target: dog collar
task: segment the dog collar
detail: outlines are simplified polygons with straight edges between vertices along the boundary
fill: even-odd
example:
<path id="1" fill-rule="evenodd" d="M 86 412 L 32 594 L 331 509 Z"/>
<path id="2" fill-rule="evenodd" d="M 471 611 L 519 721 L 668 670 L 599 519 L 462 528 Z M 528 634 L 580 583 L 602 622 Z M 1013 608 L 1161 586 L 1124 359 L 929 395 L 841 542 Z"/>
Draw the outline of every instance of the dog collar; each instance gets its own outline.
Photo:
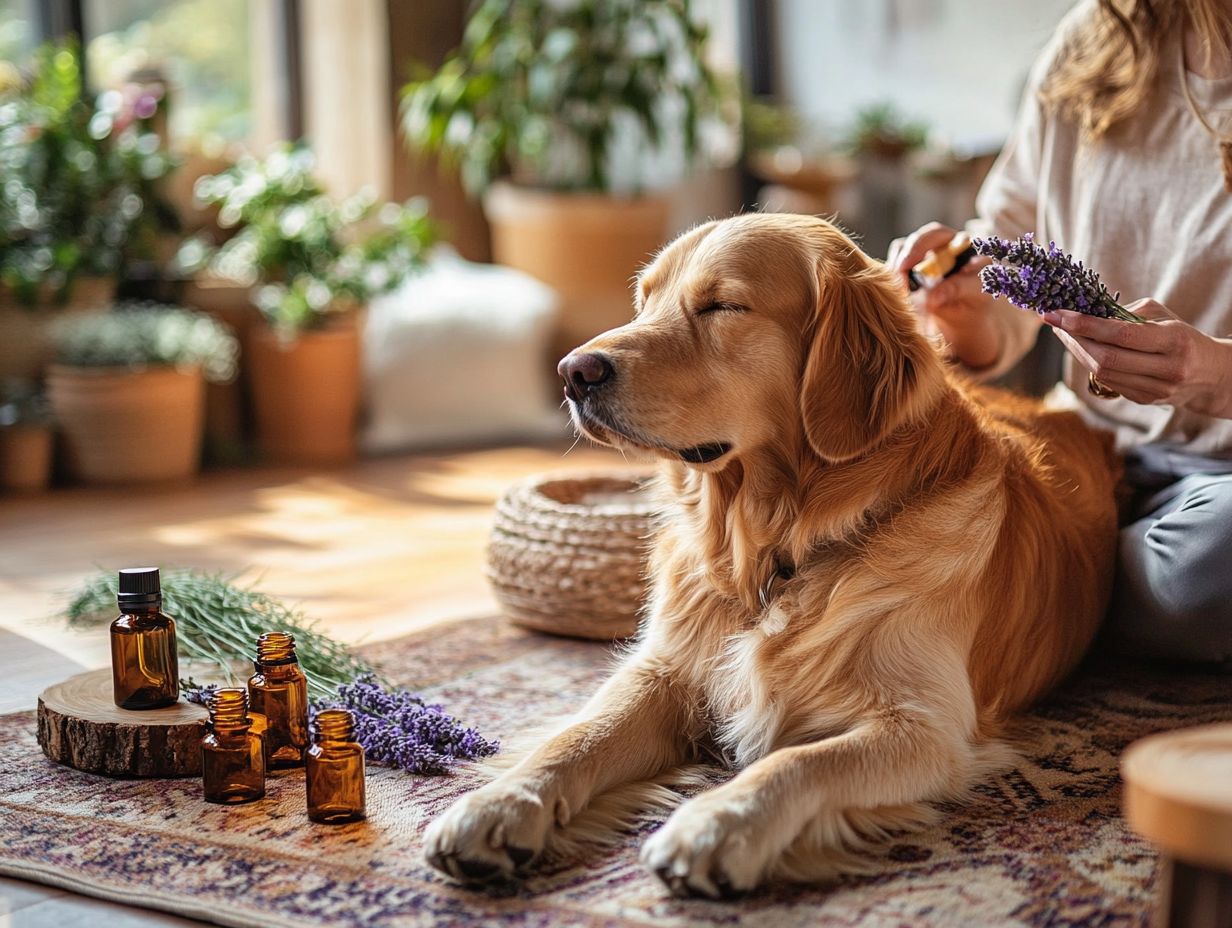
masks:
<path id="1" fill-rule="evenodd" d="M 781 591 L 782 585 L 796 576 L 796 567 L 776 556 L 773 563 L 773 569 L 758 591 L 758 599 L 763 610 L 767 610 Z"/>

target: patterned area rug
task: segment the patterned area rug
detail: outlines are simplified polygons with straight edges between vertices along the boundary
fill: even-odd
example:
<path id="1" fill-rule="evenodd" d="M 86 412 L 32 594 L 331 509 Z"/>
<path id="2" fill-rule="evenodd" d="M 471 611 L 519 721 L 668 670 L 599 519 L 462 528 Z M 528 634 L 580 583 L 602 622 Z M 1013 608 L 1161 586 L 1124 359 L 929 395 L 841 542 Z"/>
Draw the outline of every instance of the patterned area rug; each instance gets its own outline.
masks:
<path id="1" fill-rule="evenodd" d="M 981 787 L 978 801 L 951 813 L 943 824 L 886 847 L 881 873 L 817 888 L 773 887 L 735 904 L 673 900 L 637 865 L 638 834 L 616 848 L 510 888 L 478 894 L 452 885 L 422 864 L 419 838 L 424 824 L 478 779 L 466 769 L 448 777 L 416 777 L 382 768 L 370 767 L 368 822 L 334 828 L 312 825 L 305 819 L 302 774 L 290 772 L 270 778 L 267 801 L 234 809 L 203 804 L 196 780 L 115 781 L 54 766 L 37 749 L 33 713 L 0 716 L 0 873 L 229 925 L 316 926 L 685 926 L 843 926 L 1146 925 L 1152 901 L 1157 858 L 1150 847 L 1127 830 L 1121 818 L 1117 757 L 1127 743 L 1150 732 L 1232 718 L 1232 677 L 1092 665 L 1023 722 L 1021 737 L 1027 759 L 1020 768 Z M 603 646 L 539 636 L 484 618 L 367 649 L 397 681 L 421 690 L 490 736 L 507 738 L 518 729 L 575 706 L 607 672 L 612 658 Z"/>

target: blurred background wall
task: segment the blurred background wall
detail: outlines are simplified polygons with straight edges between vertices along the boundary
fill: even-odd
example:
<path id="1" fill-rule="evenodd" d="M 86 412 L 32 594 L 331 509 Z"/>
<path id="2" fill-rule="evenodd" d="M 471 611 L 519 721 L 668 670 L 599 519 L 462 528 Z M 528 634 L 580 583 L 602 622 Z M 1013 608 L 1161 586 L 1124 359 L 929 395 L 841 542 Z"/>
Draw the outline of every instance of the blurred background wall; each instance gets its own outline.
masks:
<path id="1" fill-rule="evenodd" d="M 807 116 L 832 125 L 841 125 L 859 108 L 885 99 L 928 123 L 937 135 L 962 149 L 997 147 L 1010 130 L 1027 71 L 1073 0 L 891 0 L 775 0 L 781 94 Z"/>

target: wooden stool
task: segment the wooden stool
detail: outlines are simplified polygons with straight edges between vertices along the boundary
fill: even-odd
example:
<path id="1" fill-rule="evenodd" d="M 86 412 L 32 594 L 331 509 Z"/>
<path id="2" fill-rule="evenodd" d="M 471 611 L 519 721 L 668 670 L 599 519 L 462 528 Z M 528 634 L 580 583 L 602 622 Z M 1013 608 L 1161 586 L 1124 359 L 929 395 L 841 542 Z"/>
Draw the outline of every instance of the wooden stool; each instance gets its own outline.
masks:
<path id="1" fill-rule="evenodd" d="M 1232 724 L 1217 724 L 1150 736 L 1131 745 L 1122 757 L 1121 770 L 1125 783 L 1124 812 L 1131 827 L 1162 849 L 1163 866 L 1157 924 L 1171 928 L 1232 928 Z"/>

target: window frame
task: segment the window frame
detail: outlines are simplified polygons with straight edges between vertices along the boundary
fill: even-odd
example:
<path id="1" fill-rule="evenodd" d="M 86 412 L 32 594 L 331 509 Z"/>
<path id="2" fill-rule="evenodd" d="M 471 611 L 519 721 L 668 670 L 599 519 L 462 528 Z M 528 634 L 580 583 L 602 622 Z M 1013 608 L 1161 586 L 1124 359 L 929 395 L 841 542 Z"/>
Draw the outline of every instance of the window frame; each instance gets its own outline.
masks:
<path id="1" fill-rule="evenodd" d="M 284 134 L 287 139 L 298 140 L 304 135 L 302 56 L 300 34 L 301 13 L 299 0 L 275 0 L 275 47 L 272 51 L 283 83 L 279 93 Z M 83 64 L 83 74 L 88 73 L 85 59 L 88 53 L 84 24 L 84 7 L 86 0 L 42 0 L 35 4 L 34 44 L 73 38 L 79 43 Z M 250 0 L 250 2 L 265 2 L 265 0 Z"/>

